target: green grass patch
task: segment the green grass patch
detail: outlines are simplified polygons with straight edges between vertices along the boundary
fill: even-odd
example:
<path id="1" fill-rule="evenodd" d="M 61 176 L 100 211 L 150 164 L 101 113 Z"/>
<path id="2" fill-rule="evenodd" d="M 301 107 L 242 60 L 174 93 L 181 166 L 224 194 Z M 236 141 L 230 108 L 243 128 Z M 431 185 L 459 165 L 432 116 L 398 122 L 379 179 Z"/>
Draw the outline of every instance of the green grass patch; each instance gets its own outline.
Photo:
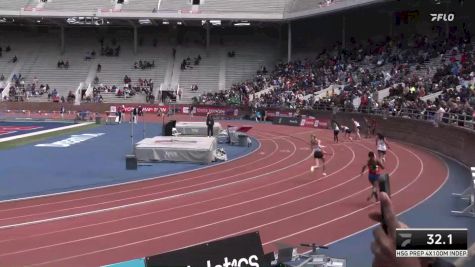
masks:
<path id="1" fill-rule="evenodd" d="M 100 126 L 96 124 L 88 124 L 90 125 L 79 126 L 79 127 L 61 130 L 56 131 L 37 135 L 18 139 L 9 141 L 3 142 L 0 143 L 0 150 L 10 149 L 16 147 L 26 145 L 32 143 L 38 142 L 52 137 L 56 137 L 58 136 L 71 134 L 90 129 Z"/>

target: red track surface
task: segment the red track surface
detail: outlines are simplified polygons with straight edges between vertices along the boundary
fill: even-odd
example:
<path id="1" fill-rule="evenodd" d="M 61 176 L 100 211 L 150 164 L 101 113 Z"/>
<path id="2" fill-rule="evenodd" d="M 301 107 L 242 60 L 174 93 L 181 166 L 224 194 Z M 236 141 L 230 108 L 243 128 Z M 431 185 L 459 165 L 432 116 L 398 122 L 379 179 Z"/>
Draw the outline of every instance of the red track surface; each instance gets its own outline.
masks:
<path id="1" fill-rule="evenodd" d="M 303 242 L 313 242 L 324 244 L 346 237 L 373 224 L 367 217 L 368 212 L 377 209 L 377 204 L 365 202 L 370 189 L 366 176 L 360 177 L 359 173 L 369 150 L 374 150 L 374 141 L 370 140 L 332 144 L 330 131 L 281 126 L 257 125 L 251 132 L 261 143 L 261 147 L 249 156 L 218 166 L 159 179 L 124 185 L 35 199 L 4 203 L 0 203 L 0 266 L 97 266 L 156 254 L 241 233 L 258 230 L 266 252 L 275 250 L 279 243 L 296 244 Z M 388 154 L 386 166 L 391 175 L 391 184 L 396 211 L 401 212 L 415 205 L 429 196 L 446 180 L 448 170 L 439 158 L 425 151 L 399 144 L 392 144 L 392 149 Z M 334 154 L 327 157 L 327 176 L 323 177 L 320 170 L 310 174 L 309 167 L 314 163 L 308 144 L 310 130 L 316 132 Z"/>

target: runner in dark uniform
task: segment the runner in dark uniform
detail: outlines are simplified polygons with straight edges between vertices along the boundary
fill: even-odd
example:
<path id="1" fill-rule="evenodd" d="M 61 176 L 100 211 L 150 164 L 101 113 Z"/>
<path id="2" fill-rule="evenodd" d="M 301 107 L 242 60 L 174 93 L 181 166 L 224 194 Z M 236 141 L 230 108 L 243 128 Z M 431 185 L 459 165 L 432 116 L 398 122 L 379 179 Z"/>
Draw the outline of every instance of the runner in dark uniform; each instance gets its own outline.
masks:
<path id="1" fill-rule="evenodd" d="M 380 169 L 384 169 L 384 167 L 380 161 L 375 158 L 375 153 L 371 151 L 367 154 L 369 158 L 367 164 L 363 166 L 361 173 L 362 176 L 367 167 L 368 169 L 368 177 L 369 181 L 372 186 L 372 189 L 371 194 L 367 199 L 367 201 L 369 201 L 374 197 L 377 202 L 378 200 L 378 192 L 377 192 L 379 176 Z"/>
<path id="2" fill-rule="evenodd" d="M 376 132 L 376 119 L 372 118 L 374 119 L 371 119 L 371 135 L 374 136 L 375 136 Z"/>

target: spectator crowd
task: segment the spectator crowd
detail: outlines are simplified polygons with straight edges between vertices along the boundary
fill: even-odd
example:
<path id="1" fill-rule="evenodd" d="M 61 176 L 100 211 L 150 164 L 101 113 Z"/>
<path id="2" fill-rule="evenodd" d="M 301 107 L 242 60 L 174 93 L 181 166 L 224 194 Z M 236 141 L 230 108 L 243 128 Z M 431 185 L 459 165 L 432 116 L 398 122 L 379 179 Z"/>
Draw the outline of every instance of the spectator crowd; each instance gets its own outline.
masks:
<path id="1" fill-rule="evenodd" d="M 282 108 L 305 109 L 328 107 L 337 107 L 355 110 L 354 102 L 359 102 L 358 109 L 371 109 L 386 108 L 392 111 L 411 110 L 420 113 L 440 112 L 460 114 L 460 116 L 472 116 L 475 105 L 475 58 L 471 35 L 465 25 L 461 28 L 451 27 L 448 32 L 442 27 L 434 26 L 431 33 L 427 35 L 414 34 L 410 36 L 400 35 L 377 41 L 369 39 L 363 42 L 357 42 L 353 37 L 344 49 L 339 42 L 330 50 L 324 50 L 314 57 L 276 65 L 273 71 L 268 74 L 264 67 L 260 69 L 252 80 L 233 85 L 229 90 L 204 94 L 194 99 L 195 104 L 218 105 L 244 105 L 254 108 Z M 381 100 L 379 95 L 382 90 L 389 88 L 389 95 Z M 435 93 L 439 95 L 425 100 L 426 97 Z M 325 89 L 325 93 L 320 93 Z"/>

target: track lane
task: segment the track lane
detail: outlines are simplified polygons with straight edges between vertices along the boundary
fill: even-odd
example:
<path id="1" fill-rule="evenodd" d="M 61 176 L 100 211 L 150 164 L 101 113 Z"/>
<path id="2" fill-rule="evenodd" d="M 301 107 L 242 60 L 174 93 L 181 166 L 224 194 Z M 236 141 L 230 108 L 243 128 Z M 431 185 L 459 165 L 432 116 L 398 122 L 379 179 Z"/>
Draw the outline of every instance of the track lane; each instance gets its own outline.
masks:
<path id="1" fill-rule="evenodd" d="M 44 264 L 59 263 L 63 266 L 62 264 L 65 264 L 69 266 L 74 266 L 75 259 L 81 259 L 81 262 L 85 263 L 88 262 L 89 257 L 85 257 L 88 255 L 83 255 L 85 256 L 81 256 L 72 258 L 70 259 L 72 260 L 60 261 L 47 262 Z M 124 250 L 129 249 L 138 253 L 135 246 L 124 246 L 124 249 L 119 249 L 113 251 L 120 251 Z M 112 242 L 106 241 L 101 245 L 109 245 L 109 246 L 115 242 L 115 240 L 110 241 Z M 109 255 L 109 251 L 105 251 L 100 255 L 105 256 Z M 320 182 L 324 182 L 336 180 L 337 179 L 325 179 Z M 312 188 L 310 187 L 305 187 L 303 192 L 304 194 L 308 194 L 305 190 L 309 190 L 306 188 Z M 296 186 L 296 184 L 300 183 L 301 181 L 293 181 L 293 185 Z M 285 214 L 281 212 L 277 212 L 281 215 L 279 216 L 284 216 Z M 302 181 L 306 181 L 305 180 L 309 178 L 302 178 Z M 322 188 L 324 188 L 328 185 L 322 185 Z M 221 227 L 217 232 L 222 231 Z M 192 236 L 196 236 L 196 232 L 195 234 L 194 232 Z M 153 249 L 157 249 L 156 245 Z M 294 171 L 298 171 L 298 169 L 295 170 L 291 169 Z M 286 184 L 287 187 L 291 184 Z M 124 254 L 120 253 L 121 256 L 126 254 Z M 64 256 L 63 256 L 63 258 L 69 258 Z M 140 244 L 140 247 L 138 244 L 139 247 L 143 248 Z M 97 255 L 95 254 L 88 254 L 91 255 Z M 363 193 L 366 195 L 367 193 L 368 192 Z M 319 199 L 315 199 L 316 202 Z M 2 259 L 0 259 L 0 262 L 2 262 Z M 359 165 L 360 168 L 361 164 L 357 164 Z M 308 165 L 306 167 L 308 170 Z M 187 241 L 191 240 L 193 239 L 190 239 Z M 101 243 L 103 242 L 99 242 L 97 243 Z M 68 257 L 72 257 L 74 256 L 70 256 Z M 94 260 L 98 260 L 97 258 Z M 343 190 L 339 190 L 342 191 L 343 193 Z M 366 180 L 365 183 L 367 183 Z M 78 263 L 77 260 L 76 263 Z M 73 265 L 68 265 L 71 264 Z"/>
<path id="2" fill-rule="evenodd" d="M 190 178 L 191 184 L 157 192 L 147 189 L 153 192 L 148 193 L 142 192 L 145 195 L 141 195 L 134 191 L 138 196 L 129 191 L 120 195 L 114 194 L 113 199 L 107 199 L 104 195 L 100 199 L 95 197 L 94 201 L 100 201 L 89 204 L 83 200 L 72 201 L 68 201 L 66 206 L 64 202 L 52 207 L 51 205 L 40 207 L 47 210 L 42 211 L 38 207 L 34 206 L 29 209 L 32 213 L 28 214 L 27 210 L 17 208 L 0 213 L 1 217 L 0 222 L 1 226 L 39 219 L 46 219 L 50 217 L 65 216 L 72 213 L 76 213 L 87 212 L 91 210 L 104 209 L 132 203 L 153 200 L 159 198 L 169 198 L 177 195 L 189 193 L 195 191 L 205 190 L 211 187 L 225 185 L 226 182 L 230 183 L 240 181 L 241 175 L 245 176 L 247 174 L 260 177 L 262 172 L 267 172 L 271 173 L 276 171 L 272 167 L 291 158 L 298 150 L 294 144 L 284 139 L 279 139 L 276 152 L 277 156 L 270 157 L 264 162 L 254 162 L 254 166 L 249 167 L 249 169 L 238 173 L 234 172 L 230 175 L 222 177 L 212 175 L 206 176 L 206 181 L 200 179 L 199 183 Z M 289 153 L 282 153 L 281 150 L 289 151 Z M 74 206 L 77 202 L 80 206 Z M 197 176 L 202 178 L 202 175 Z"/>
<path id="3" fill-rule="evenodd" d="M 304 207 L 304 209 L 307 209 L 307 207 Z M 212 219 L 215 220 L 216 220 L 216 218 Z M 309 167 L 307 166 L 309 165 L 305 166 L 305 167 Z M 365 149 L 364 152 L 366 151 Z M 253 207 L 248 207 L 251 208 Z M 266 215 L 265 217 L 267 217 Z M 63 243 L 62 245 L 64 245 Z M 195 222 L 195 221 L 194 220 L 194 222 Z M 176 224 L 175 223 L 175 225 L 176 225 Z"/>
<path id="4" fill-rule="evenodd" d="M 226 192 L 221 196 L 214 197 L 209 199 L 199 200 L 196 196 L 190 201 L 184 198 L 180 198 L 180 205 L 176 205 L 171 207 L 167 203 L 164 208 L 157 205 L 145 205 L 132 209 L 117 210 L 106 214 L 96 214 L 93 219 L 97 221 L 97 225 L 102 225 L 108 222 L 107 219 L 111 222 L 122 221 L 132 218 L 146 216 L 150 215 L 170 218 L 170 214 L 165 214 L 162 212 L 176 211 L 181 215 L 185 208 L 191 208 L 195 211 L 213 206 L 222 207 L 224 203 L 237 203 L 232 205 L 237 205 L 241 203 L 243 198 L 248 200 L 244 202 L 249 202 L 270 197 L 275 196 L 290 190 L 282 190 L 278 188 L 269 192 L 273 195 L 262 194 L 267 188 L 292 179 L 301 179 L 302 181 L 315 182 L 313 177 L 308 178 L 308 172 L 306 173 L 291 176 L 276 180 L 272 182 L 264 180 L 262 185 L 250 187 L 246 186 L 239 190 L 235 190 L 230 194 Z M 82 226 L 75 228 L 85 228 L 84 224 L 90 223 L 91 218 L 78 217 L 71 220 L 56 223 L 61 224 L 63 229 L 71 224 L 78 224 Z M 42 224 L 34 227 L 33 234 L 37 236 L 43 236 L 46 228 L 40 228 L 46 224 Z M 334 172 L 329 174 L 326 178 L 333 176 L 338 173 L 343 171 L 348 165 L 341 167 L 337 166 L 343 162 L 339 161 L 335 163 L 335 168 L 340 167 Z M 30 227 L 22 227 L 23 234 L 28 236 L 28 231 Z M 331 163 L 335 159 L 331 156 L 327 163 Z M 306 160 L 307 167 L 314 162 Z M 39 229 L 42 234 L 34 233 Z M 185 200 L 192 203 L 183 204 Z M 48 228 L 54 228 L 54 225 L 50 226 L 48 223 Z M 65 232 L 63 230 L 55 232 Z M 0 242 L 9 241 L 7 239 Z M 301 184 L 299 187 L 306 186 Z"/>
<path id="5" fill-rule="evenodd" d="M 270 176 L 263 174 L 258 175 L 269 179 L 274 179 L 280 177 L 275 175 Z M 307 154 L 308 152 L 304 153 L 306 154 L 301 154 L 299 158 L 296 159 L 300 160 L 295 163 L 292 163 L 294 165 L 299 165 L 296 163 L 300 163 L 301 162 L 300 157 L 304 157 L 308 158 Z M 193 195 L 192 197 L 195 198 L 191 200 L 193 203 L 202 197 L 198 196 L 198 197 Z M 168 203 L 164 203 L 163 206 L 169 208 L 169 205 L 171 201 L 168 201 Z M 224 193 L 222 194 L 227 193 L 227 190 L 229 190 L 225 188 L 221 188 L 221 190 L 226 190 L 222 192 Z M 265 180 L 264 182 L 266 185 L 269 181 L 270 180 Z M 155 210 L 159 209 L 159 207 L 155 206 Z M 287 162 L 287 164 L 289 164 L 292 162 Z M 285 168 L 286 168 L 290 166 L 285 166 Z M 183 200 L 183 198 L 180 198 L 180 200 Z M 162 203 L 158 202 L 156 202 L 160 204 Z M 234 195 L 237 196 L 237 194 Z"/>
<path id="6" fill-rule="evenodd" d="M 196 170 L 187 171 L 180 174 L 181 179 L 173 179 L 177 174 L 172 174 L 148 179 L 141 181 L 134 181 L 129 183 L 75 191 L 58 194 L 54 194 L 38 197 L 15 200 L 0 201 L 0 211 L 26 208 L 31 207 L 37 207 L 45 205 L 55 205 L 58 203 L 65 203 L 73 201 L 83 200 L 93 198 L 99 198 L 105 196 L 136 191 L 145 189 L 154 188 L 165 185 L 172 184 L 177 184 L 185 182 L 189 180 L 207 176 L 212 173 L 223 173 L 231 170 L 235 170 L 247 165 L 263 159 L 260 153 L 264 152 L 267 155 L 268 155 L 261 146 L 259 149 L 243 158 L 225 163 L 229 168 L 221 168 L 215 169 L 211 172 L 208 167 Z M 274 138 L 270 138 L 268 134 L 254 131 L 253 134 L 258 137 L 264 135 L 264 140 L 273 142 Z M 100 196 L 96 193 L 100 191 L 103 194 Z M 265 156 L 264 158 L 268 158 L 269 156 Z M 51 201 L 52 198 L 56 201 Z M 156 178 L 163 178 L 157 180 Z M 271 134 L 273 137 L 275 134 Z"/>
<path id="7" fill-rule="evenodd" d="M 424 200 L 438 190 L 448 177 L 448 170 L 446 165 L 441 163 L 441 159 L 433 154 L 423 150 L 414 149 L 396 144 L 415 156 L 424 166 L 420 176 L 416 176 L 408 184 L 402 184 L 399 189 L 393 190 L 392 196 L 395 212 L 398 214 L 414 207 L 415 203 L 419 203 Z M 304 242 L 316 242 L 320 244 L 329 244 L 336 240 L 335 234 L 341 238 L 349 236 L 355 232 L 347 226 L 351 224 L 355 228 L 365 229 L 369 226 L 374 225 L 374 221 L 370 220 L 366 215 L 372 211 L 379 211 L 379 205 L 375 204 L 366 204 L 358 207 L 352 212 L 321 225 L 315 225 L 300 234 L 291 237 L 263 242 L 265 251 L 271 251 L 276 249 L 275 242 L 283 242 L 291 244 L 298 244 Z M 308 236 L 315 236 L 317 239 L 308 240 Z M 361 218 L 355 221 L 355 217 Z M 369 244 L 366 245 L 369 250 Z M 405 176 L 408 173 L 404 172 Z"/>

